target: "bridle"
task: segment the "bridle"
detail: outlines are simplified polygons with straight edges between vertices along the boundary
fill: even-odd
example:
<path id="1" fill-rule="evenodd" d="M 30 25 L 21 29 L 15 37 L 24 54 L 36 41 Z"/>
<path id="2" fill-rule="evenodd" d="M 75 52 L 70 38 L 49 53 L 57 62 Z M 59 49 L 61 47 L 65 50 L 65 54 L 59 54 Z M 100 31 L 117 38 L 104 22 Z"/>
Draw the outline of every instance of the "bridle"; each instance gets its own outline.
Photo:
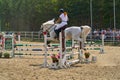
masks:
<path id="1" fill-rule="evenodd" d="M 51 32 L 52 31 L 52 27 L 56 24 L 51 25 L 49 28 L 48 27 L 46 31 Z"/>

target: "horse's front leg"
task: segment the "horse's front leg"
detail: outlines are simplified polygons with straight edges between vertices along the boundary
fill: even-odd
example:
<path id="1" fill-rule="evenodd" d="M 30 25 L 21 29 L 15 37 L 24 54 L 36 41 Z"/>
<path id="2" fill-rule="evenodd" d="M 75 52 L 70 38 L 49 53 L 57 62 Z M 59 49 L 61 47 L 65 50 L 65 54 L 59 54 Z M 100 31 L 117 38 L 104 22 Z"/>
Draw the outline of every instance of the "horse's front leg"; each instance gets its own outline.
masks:
<path id="1" fill-rule="evenodd" d="M 55 39 L 52 37 L 47 37 L 47 40 L 49 40 L 53 41 Z"/>
<path id="2" fill-rule="evenodd" d="M 53 41 L 54 39 L 55 33 L 54 35 L 53 29 L 50 33 L 49 31 L 49 35 L 51 36 L 47 37 L 47 40 L 49 40 Z"/>
<path id="3" fill-rule="evenodd" d="M 55 34 L 52 30 L 50 33 L 50 37 L 47 37 L 47 45 L 49 46 L 51 42 L 52 41 L 56 41 L 55 36 Z"/>
<path id="4" fill-rule="evenodd" d="M 76 40 L 82 43 L 81 47 L 82 45 L 82 49 L 84 46 L 84 42 L 82 37 L 81 39 L 78 35 L 78 37 L 76 36 L 75 35 L 74 40 Z"/>

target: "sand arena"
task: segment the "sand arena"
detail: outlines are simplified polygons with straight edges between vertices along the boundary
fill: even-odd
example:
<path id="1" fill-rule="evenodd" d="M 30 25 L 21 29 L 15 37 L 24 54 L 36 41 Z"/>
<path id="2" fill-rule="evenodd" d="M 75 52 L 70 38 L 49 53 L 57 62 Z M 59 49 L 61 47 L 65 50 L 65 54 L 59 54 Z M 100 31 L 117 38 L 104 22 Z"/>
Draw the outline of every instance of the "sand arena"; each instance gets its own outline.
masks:
<path id="1" fill-rule="evenodd" d="M 54 69 L 42 68 L 39 66 L 43 63 L 44 57 L 40 56 L 31 56 L 17 57 L 9 59 L 5 59 L 1 58 L 0 61 L 0 80 L 120 80 L 120 47 L 106 46 L 105 47 L 105 54 L 99 54 L 99 51 L 95 51 L 93 50 L 89 51 L 91 54 L 97 56 L 97 61 L 96 63 L 84 64 L 77 64 L 71 67 L 71 68 L 55 70 Z M 22 42 L 25 43 L 32 43 L 39 44 L 41 43 L 29 42 Z M 48 57 L 48 62 L 51 63 L 51 59 L 52 58 Z M 50 54 L 53 53 L 58 53 L 54 51 L 53 52 L 49 52 Z M 43 53 L 45 52 L 40 52 Z M 40 46 L 39 48 L 41 48 Z"/>

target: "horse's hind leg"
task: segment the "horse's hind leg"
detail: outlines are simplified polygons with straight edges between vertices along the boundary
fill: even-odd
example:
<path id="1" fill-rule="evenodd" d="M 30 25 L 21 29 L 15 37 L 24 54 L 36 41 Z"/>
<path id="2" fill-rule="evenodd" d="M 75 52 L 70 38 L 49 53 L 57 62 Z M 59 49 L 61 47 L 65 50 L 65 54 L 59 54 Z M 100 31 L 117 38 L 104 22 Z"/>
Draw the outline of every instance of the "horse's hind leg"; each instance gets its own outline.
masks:
<path id="1" fill-rule="evenodd" d="M 82 38 L 78 37 L 74 36 L 76 37 L 73 37 L 75 41 L 76 40 L 82 42 L 84 40 Z"/>

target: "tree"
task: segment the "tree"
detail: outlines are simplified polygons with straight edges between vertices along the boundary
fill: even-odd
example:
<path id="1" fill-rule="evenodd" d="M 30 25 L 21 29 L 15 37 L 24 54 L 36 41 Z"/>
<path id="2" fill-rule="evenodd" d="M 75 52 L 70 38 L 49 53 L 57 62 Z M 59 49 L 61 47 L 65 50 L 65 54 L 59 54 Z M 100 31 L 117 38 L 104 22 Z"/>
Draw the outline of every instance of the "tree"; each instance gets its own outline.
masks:
<path id="1" fill-rule="evenodd" d="M 0 0 L 0 19 L 2 30 L 14 31 L 37 31 L 39 30 L 42 23 L 49 20 L 53 18 L 57 18 L 59 16 L 58 12 L 60 8 L 64 8 L 68 13 L 69 17 L 69 26 L 75 25 L 79 26 L 84 25 L 90 25 L 90 0 Z M 113 18 L 114 20 L 113 13 L 113 0 L 93 0 L 93 28 L 104 28 L 113 27 Z M 120 16 L 120 12 L 119 7 L 120 9 L 120 4 L 119 0 L 116 0 L 116 27 L 119 28 L 120 20 L 119 21 Z"/>

